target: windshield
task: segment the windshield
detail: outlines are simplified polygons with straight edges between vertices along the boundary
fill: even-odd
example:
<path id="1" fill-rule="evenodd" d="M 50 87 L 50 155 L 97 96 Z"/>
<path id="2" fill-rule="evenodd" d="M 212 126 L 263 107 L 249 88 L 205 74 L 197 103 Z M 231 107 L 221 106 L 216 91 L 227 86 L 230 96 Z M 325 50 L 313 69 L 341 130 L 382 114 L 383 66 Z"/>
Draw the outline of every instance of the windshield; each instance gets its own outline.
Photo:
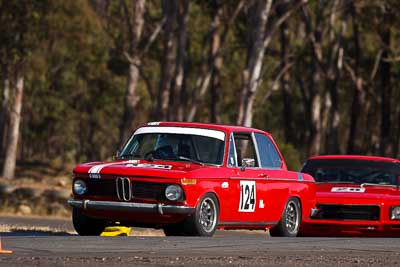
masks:
<path id="1" fill-rule="evenodd" d="M 224 147 L 224 141 L 216 138 L 206 136 L 186 134 L 164 133 L 143 133 L 141 134 L 135 134 L 125 146 L 120 154 L 120 158 L 125 159 L 131 158 L 134 159 L 143 159 L 150 160 L 157 159 L 179 161 L 191 161 L 195 163 L 199 163 L 221 165 L 223 161 Z"/>
<path id="2" fill-rule="evenodd" d="M 373 161 L 357 160 L 339 160 L 328 159 L 324 160 L 308 160 L 300 172 L 308 173 L 313 176 L 316 182 L 325 183 L 366 184 L 389 185 L 397 185 L 397 178 L 400 174 L 400 167 L 397 163 Z"/>

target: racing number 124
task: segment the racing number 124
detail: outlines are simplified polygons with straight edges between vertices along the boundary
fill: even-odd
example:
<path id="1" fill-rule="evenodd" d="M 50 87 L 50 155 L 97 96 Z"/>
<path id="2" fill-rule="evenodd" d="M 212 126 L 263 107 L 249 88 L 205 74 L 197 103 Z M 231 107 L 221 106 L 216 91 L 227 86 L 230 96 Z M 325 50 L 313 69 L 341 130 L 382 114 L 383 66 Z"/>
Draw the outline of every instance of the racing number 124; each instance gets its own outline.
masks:
<path id="1" fill-rule="evenodd" d="M 256 198 L 256 192 L 255 181 L 240 181 L 240 198 L 239 211 L 242 212 L 254 212 L 255 208 Z"/>

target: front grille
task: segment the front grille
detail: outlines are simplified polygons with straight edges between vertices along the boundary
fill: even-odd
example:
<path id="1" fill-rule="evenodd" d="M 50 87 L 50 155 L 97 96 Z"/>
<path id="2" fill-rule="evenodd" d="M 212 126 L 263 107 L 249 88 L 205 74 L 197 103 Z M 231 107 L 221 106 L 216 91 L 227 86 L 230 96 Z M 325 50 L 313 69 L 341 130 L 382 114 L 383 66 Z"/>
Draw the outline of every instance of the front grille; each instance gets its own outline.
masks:
<path id="1" fill-rule="evenodd" d="M 165 188 L 170 184 L 162 183 L 156 183 L 137 181 L 131 180 L 132 188 L 132 192 L 133 198 L 147 199 L 158 200 L 166 200 L 165 195 Z M 116 183 L 116 179 L 88 179 L 86 181 L 88 188 L 86 195 L 91 196 L 98 196 L 117 197 Z"/>
<path id="2" fill-rule="evenodd" d="M 93 196 L 105 196 L 112 197 L 116 196 L 116 183 L 114 179 L 113 180 L 87 179 L 86 182 L 88 190 L 86 194 L 86 195 Z"/>
<path id="3" fill-rule="evenodd" d="M 368 220 L 372 221 L 379 220 L 380 216 L 380 207 L 373 205 L 339 205 L 321 204 L 316 205 L 319 209 L 318 214 L 314 217 L 315 219 L 338 220 Z"/>

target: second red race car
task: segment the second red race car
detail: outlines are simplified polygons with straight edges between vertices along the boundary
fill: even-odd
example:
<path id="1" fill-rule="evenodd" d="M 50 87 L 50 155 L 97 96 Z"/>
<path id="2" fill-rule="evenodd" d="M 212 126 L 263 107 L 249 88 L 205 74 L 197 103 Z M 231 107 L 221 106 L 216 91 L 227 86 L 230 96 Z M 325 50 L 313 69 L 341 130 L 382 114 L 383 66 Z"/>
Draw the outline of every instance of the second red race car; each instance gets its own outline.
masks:
<path id="1" fill-rule="evenodd" d="M 330 156 L 316 156 L 308 159 L 301 171 L 312 175 L 316 181 L 317 208 L 319 209 L 311 221 L 304 222 L 302 226 L 302 235 L 329 236 L 350 236 L 400 236 L 400 160 L 390 158 L 366 156 L 334 155 Z"/>
<path id="2" fill-rule="evenodd" d="M 209 124 L 160 122 L 144 124 L 135 131 L 114 162 L 94 162 L 77 165 L 73 172 L 73 199 L 68 200 L 73 209 L 73 223 L 76 230 L 80 235 L 99 235 L 106 226 L 119 222 L 123 225 L 162 228 L 166 235 L 187 235 L 212 236 L 217 228 L 230 229 L 271 229 L 272 235 L 287 236 L 297 236 L 302 221 L 308 221 L 315 208 L 315 182 L 310 175 L 288 171 L 285 163 L 271 135 L 261 130 L 242 127 Z"/>

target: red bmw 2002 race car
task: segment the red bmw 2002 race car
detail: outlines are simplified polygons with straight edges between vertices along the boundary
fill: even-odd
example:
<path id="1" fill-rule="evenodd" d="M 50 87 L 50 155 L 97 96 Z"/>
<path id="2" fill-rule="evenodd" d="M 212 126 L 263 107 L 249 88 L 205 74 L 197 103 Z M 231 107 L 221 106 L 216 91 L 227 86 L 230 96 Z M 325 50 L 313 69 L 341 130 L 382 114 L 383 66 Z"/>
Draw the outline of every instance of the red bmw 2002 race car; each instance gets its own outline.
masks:
<path id="1" fill-rule="evenodd" d="M 316 181 L 317 207 L 319 211 L 314 215 L 312 220 L 303 223 L 301 232 L 306 235 L 352 235 L 375 236 L 400 236 L 400 193 L 399 189 L 400 177 L 400 160 L 390 158 L 366 156 L 357 156 L 342 155 L 338 156 L 319 156 L 308 158 L 301 171 L 312 175 Z"/>
<path id="2" fill-rule="evenodd" d="M 283 236 L 296 236 L 302 221 L 309 219 L 315 208 L 315 182 L 310 175 L 288 171 L 282 156 L 270 134 L 260 130 L 242 127 L 209 124 L 189 123 L 158 122 L 144 124 L 136 130 L 113 162 L 95 162 L 82 164 L 75 167 L 73 173 L 73 199 L 68 200 L 73 209 L 73 223 L 76 230 L 80 235 L 99 235 L 105 226 L 118 222 L 127 226 L 162 228 L 166 235 L 187 235 L 212 236 L 216 228 L 227 229 L 271 229 L 272 234 Z"/>

